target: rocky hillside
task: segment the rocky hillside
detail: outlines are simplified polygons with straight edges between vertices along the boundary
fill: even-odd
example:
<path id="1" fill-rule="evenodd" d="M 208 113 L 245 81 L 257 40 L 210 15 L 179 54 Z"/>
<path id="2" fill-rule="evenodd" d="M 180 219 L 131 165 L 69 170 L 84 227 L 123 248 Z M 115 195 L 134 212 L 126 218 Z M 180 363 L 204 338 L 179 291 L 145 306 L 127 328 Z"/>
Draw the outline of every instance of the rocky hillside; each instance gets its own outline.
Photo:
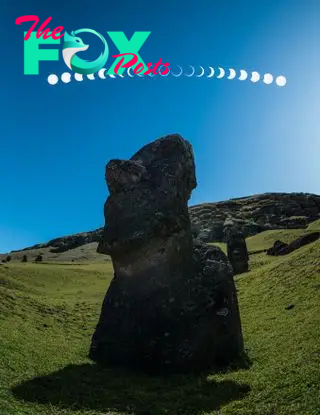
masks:
<path id="1" fill-rule="evenodd" d="M 269 193 L 228 200 L 223 202 L 200 204 L 189 208 L 191 220 L 203 240 L 210 242 L 225 242 L 225 227 L 231 224 L 236 224 L 241 227 L 247 236 L 252 236 L 265 230 L 305 228 L 310 223 L 320 218 L 320 196 L 312 194 L 300 193 Z M 32 259 L 42 252 L 45 260 L 65 261 L 106 259 L 104 255 L 96 254 L 96 248 L 102 234 L 102 227 L 96 230 L 53 239 L 53 240 L 17 251 L 11 253 L 12 259 L 21 259 L 22 255 L 26 254 Z M 6 258 L 1 254 L 0 259 Z"/>
<path id="2" fill-rule="evenodd" d="M 79 247 L 83 245 L 95 242 L 99 242 L 102 235 L 103 227 L 93 231 L 74 234 L 73 235 L 65 236 L 53 239 L 46 243 L 42 243 L 29 247 L 25 248 L 21 251 L 35 250 L 39 250 L 47 248 L 50 248 L 50 252 L 57 254 L 65 252 Z M 20 252 L 18 251 L 12 251 L 15 252 Z"/>
<path id="3" fill-rule="evenodd" d="M 225 242 L 225 227 L 232 224 L 236 224 L 243 229 L 246 236 L 252 236 L 265 230 L 305 228 L 311 222 L 317 220 L 320 216 L 320 196 L 312 194 L 300 193 L 268 193 L 241 198 L 233 199 L 223 202 L 201 204 L 190 208 L 190 215 L 192 223 L 198 228 L 201 238 L 209 242 Z"/>

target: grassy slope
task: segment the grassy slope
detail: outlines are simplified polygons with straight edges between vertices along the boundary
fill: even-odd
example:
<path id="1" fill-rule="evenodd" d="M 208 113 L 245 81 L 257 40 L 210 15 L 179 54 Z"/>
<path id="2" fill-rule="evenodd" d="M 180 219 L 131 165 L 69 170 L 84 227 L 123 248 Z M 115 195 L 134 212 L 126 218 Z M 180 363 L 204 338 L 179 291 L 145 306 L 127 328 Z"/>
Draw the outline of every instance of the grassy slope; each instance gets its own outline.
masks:
<path id="1" fill-rule="evenodd" d="M 249 253 L 251 252 L 260 251 L 267 249 L 271 247 L 275 241 L 280 240 L 286 243 L 290 243 L 299 237 L 307 233 L 319 231 L 320 233 L 320 220 L 317 220 L 309 225 L 307 229 L 288 229 L 272 230 L 263 232 L 248 238 L 246 240 Z M 221 242 L 216 242 L 212 243 L 209 243 L 209 245 L 215 245 L 219 247 L 226 253 L 226 244 Z"/>
<path id="2" fill-rule="evenodd" d="M 0 414 L 11 415 L 83 415 L 104 414 L 167 415 L 202 415 L 206 414 L 225 415 L 317 415 L 320 407 L 319 388 L 319 377 L 320 349 L 317 340 L 319 336 L 320 240 L 284 257 L 274 258 L 261 254 L 251 256 L 251 271 L 236 278 L 246 347 L 253 364 L 250 369 L 199 377 L 177 376 L 167 379 L 151 378 L 109 370 L 99 370 L 86 359 L 90 338 L 98 318 L 103 297 L 112 275 L 111 264 L 72 265 L 44 264 L 10 264 L 0 266 Z M 249 249 L 256 250 L 263 246 L 269 247 L 278 236 L 267 232 L 248 239 Z M 288 304 L 295 304 L 290 311 L 285 309 Z"/>
<path id="3" fill-rule="evenodd" d="M 98 243 L 93 241 L 92 243 L 88 243 L 76 248 L 67 250 L 67 251 L 60 253 L 55 253 L 50 251 L 54 248 L 51 247 L 34 249 L 30 249 L 22 251 L 18 251 L 10 253 L 12 261 L 21 261 L 23 255 L 27 255 L 28 261 L 30 262 L 35 260 L 38 255 L 42 255 L 44 261 L 57 262 L 71 262 L 84 263 L 88 262 L 92 263 L 99 262 L 105 262 L 110 260 L 110 256 L 99 254 L 97 253 L 97 249 Z M 7 254 L 0 254 L 0 260 L 7 258 Z"/>
<path id="4" fill-rule="evenodd" d="M 310 224 L 309 223 L 308 230 L 311 231 L 316 232 L 316 231 L 320 232 L 320 219 L 316 221 L 315 221 Z"/>

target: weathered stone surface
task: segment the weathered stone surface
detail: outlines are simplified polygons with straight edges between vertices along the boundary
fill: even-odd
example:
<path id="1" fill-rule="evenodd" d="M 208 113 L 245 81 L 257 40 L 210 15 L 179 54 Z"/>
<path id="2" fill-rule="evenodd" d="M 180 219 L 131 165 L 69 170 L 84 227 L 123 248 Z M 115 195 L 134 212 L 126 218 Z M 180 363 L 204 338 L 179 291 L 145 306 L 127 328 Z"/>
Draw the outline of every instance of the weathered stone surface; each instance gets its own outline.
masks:
<path id="1" fill-rule="evenodd" d="M 111 255 L 114 268 L 114 276 L 104 300 L 99 321 L 92 339 L 90 358 L 102 364 L 139 368 L 148 371 L 190 371 L 222 367 L 243 354 L 243 344 L 238 306 L 231 264 L 219 248 L 206 246 L 198 241 L 193 243 L 187 203 L 192 191 L 196 186 L 194 159 L 191 145 L 178 135 L 171 135 L 155 141 L 144 147 L 128 161 L 113 160 L 108 163 L 106 170 L 106 178 L 110 193 L 105 206 L 106 224 L 102 241 L 99 247 L 100 251 Z"/>
<path id="2" fill-rule="evenodd" d="M 203 241 L 210 242 L 226 242 L 226 223 L 231 219 L 234 224 L 241 229 L 246 237 L 251 236 L 266 230 L 283 229 L 304 228 L 311 222 L 320 218 L 320 195 L 301 193 L 266 193 L 242 198 L 232 199 L 228 201 L 212 203 L 205 203 L 190 207 L 189 211 L 191 222 L 201 228 L 200 237 Z"/>
<path id="3" fill-rule="evenodd" d="M 240 274 L 248 271 L 249 267 L 249 257 L 245 237 L 242 231 L 235 227 L 230 226 L 226 228 L 227 248 L 227 252 L 229 260 L 233 268 L 234 274 Z"/>
<path id="4" fill-rule="evenodd" d="M 319 239 L 320 235 L 320 232 L 313 232 L 308 234 L 307 234 L 300 237 L 295 240 L 289 244 L 286 244 L 280 241 L 276 241 L 273 247 L 271 248 L 267 251 L 267 255 L 272 255 L 277 256 L 286 255 L 301 247 L 313 242 L 314 242 Z"/>
<path id="5" fill-rule="evenodd" d="M 275 241 L 272 247 L 267 250 L 267 255 L 274 256 L 278 256 L 282 249 L 283 249 L 287 247 L 289 245 L 283 242 L 278 240 L 279 241 Z"/>

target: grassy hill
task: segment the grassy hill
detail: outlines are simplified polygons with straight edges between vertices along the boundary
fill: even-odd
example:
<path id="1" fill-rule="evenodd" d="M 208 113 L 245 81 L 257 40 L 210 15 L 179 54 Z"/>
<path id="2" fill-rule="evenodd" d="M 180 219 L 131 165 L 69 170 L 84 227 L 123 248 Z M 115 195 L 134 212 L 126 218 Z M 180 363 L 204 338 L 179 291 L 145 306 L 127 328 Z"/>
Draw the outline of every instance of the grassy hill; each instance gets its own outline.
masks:
<path id="1" fill-rule="evenodd" d="M 198 231 L 203 241 L 225 243 L 225 228 L 231 223 L 243 231 L 246 236 L 252 236 L 264 231 L 288 229 L 297 230 L 306 229 L 311 222 L 317 221 L 316 227 L 320 228 L 320 195 L 301 193 L 264 193 L 220 202 L 204 203 L 189 207 L 189 213 L 192 224 Z M 103 236 L 103 227 L 94 230 L 55 238 L 49 241 L 7 253 L 0 253 L 0 261 L 6 260 L 9 253 L 13 261 L 21 261 L 24 255 L 28 256 L 28 261 L 34 261 L 40 254 L 45 261 L 56 262 L 106 262 L 110 260 L 107 256 L 97 253 L 97 247 Z"/>
<path id="2" fill-rule="evenodd" d="M 318 415 L 320 406 L 319 380 L 320 350 L 320 319 L 319 315 L 320 283 L 320 240 L 283 257 L 269 257 L 262 253 L 250 256 L 250 272 L 236 277 L 245 343 L 252 364 L 251 368 L 199 376 L 175 376 L 167 378 L 156 378 L 106 369 L 99 369 L 87 359 L 90 340 L 99 315 L 103 297 L 112 277 L 111 262 L 99 263 L 7 263 L 0 266 L 0 414 L 9 415 L 116 415 L 308 415 Z M 278 238 L 288 243 L 303 230 L 265 231 L 247 240 L 250 252 L 267 248 Z M 320 229 L 318 221 L 308 226 L 311 230 Z"/>
<path id="3" fill-rule="evenodd" d="M 21 261 L 23 256 L 23 255 L 27 255 L 28 261 L 34 261 L 38 255 L 42 255 L 44 261 L 49 262 L 63 263 L 64 262 L 69 263 L 67 262 L 85 263 L 108 262 L 110 261 L 110 257 L 106 255 L 100 255 L 97 251 L 98 242 L 90 242 L 92 243 L 87 243 L 75 248 L 69 249 L 63 252 L 53 252 L 51 247 L 32 248 L 25 250 L 14 251 L 9 253 L 12 261 Z M 7 258 L 8 254 L 0 254 L 0 261 Z"/>
<path id="4" fill-rule="evenodd" d="M 317 232 L 315 231 L 320 231 L 320 219 L 318 220 L 317 220 L 308 225 L 308 231 Z"/>

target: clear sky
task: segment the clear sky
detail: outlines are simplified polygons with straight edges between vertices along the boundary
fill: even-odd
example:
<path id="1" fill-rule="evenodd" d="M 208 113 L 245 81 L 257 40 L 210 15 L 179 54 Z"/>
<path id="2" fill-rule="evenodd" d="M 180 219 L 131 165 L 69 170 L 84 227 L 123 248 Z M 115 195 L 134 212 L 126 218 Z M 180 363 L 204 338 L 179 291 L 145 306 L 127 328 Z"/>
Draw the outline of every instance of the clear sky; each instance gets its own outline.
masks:
<path id="1" fill-rule="evenodd" d="M 112 158 L 128 158 L 144 144 L 169 133 L 179 133 L 193 144 L 195 155 L 198 184 L 190 203 L 221 200 L 258 193 L 298 191 L 320 193 L 320 129 L 320 0 L 272 0 L 265 2 L 242 0 L 219 1 L 213 0 L 113 1 L 96 2 L 84 1 L 13 1 L 1 0 L 2 55 L 1 66 L 1 146 L 0 177 L 1 182 L 0 225 L 0 252 L 16 249 L 63 235 L 94 229 L 103 225 L 103 205 L 108 193 L 104 180 L 105 164 Z M 59 62 L 40 62 L 40 75 L 23 75 L 23 33 L 30 25 L 15 26 L 15 19 L 26 14 L 38 15 L 41 22 L 51 15 L 50 29 L 61 25 L 69 32 L 83 28 L 91 28 L 105 35 L 112 55 L 118 52 L 105 31 L 123 31 L 129 39 L 135 31 L 152 31 L 140 52 L 145 62 L 168 61 L 175 71 L 176 65 L 232 68 L 286 76 L 288 82 L 284 88 L 247 81 L 207 78 L 169 77 L 108 79 L 49 85 L 46 79 L 50 73 L 62 74 L 68 69 L 61 56 L 62 42 Z M 81 38 L 92 46 L 78 57 L 91 60 L 97 57 L 98 50 L 92 35 L 84 34 Z"/>

